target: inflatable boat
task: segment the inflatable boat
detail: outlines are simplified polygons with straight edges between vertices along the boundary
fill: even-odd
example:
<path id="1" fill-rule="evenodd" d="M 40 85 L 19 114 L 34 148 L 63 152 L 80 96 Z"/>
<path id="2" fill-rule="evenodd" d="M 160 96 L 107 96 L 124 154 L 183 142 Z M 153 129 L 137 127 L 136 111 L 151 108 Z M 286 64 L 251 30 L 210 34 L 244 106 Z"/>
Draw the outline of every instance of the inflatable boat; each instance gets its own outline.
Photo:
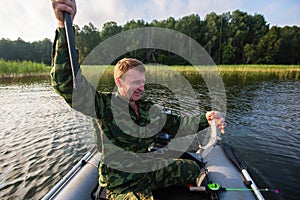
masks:
<path id="1" fill-rule="evenodd" d="M 187 153 L 188 159 L 192 159 L 198 162 L 205 164 L 204 179 L 200 186 L 175 186 L 158 190 L 153 192 L 155 199 L 164 200 L 191 199 L 220 199 L 228 200 L 239 199 L 243 200 L 260 199 L 264 199 L 261 193 L 248 173 L 245 165 L 233 149 L 227 143 L 222 143 L 214 145 L 205 157 L 201 157 L 199 153 Z M 52 199 L 67 200 L 76 199 L 80 200 L 91 199 L 106 199 L 105 188 L 98 188 L 98 165 L 102 155 L 94 148 L 88 152 L 58 184 L 50 191 L 46 195 L 43 199 L 48 200 Z"/>

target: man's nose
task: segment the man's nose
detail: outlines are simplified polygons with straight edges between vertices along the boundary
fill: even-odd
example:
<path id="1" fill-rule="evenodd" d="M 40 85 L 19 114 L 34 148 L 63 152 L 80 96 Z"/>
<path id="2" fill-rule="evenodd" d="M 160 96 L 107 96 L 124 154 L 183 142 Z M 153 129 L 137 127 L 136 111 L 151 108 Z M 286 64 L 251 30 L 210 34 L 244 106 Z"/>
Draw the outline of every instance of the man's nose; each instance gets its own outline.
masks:
<path id="1" fill-rule="evenodd" d="M 139 87 L 139 90 L 144 91 L 144 88 L 145 84 L 143 83 L 141 83 Z"/>

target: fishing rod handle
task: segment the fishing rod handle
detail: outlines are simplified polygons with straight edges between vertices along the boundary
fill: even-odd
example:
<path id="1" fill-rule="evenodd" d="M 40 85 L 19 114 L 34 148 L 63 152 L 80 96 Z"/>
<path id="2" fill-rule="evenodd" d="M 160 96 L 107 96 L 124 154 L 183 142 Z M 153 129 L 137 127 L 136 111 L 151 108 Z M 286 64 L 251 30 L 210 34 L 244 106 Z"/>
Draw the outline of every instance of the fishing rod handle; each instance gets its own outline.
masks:
<path id="1" fill-rule="evenodd" d="M 194 191 L 199 192 L 207 191 L 206 187 L 204 186 L 200 186 L 196 187 L 189 187 L 190 191 Z"/>

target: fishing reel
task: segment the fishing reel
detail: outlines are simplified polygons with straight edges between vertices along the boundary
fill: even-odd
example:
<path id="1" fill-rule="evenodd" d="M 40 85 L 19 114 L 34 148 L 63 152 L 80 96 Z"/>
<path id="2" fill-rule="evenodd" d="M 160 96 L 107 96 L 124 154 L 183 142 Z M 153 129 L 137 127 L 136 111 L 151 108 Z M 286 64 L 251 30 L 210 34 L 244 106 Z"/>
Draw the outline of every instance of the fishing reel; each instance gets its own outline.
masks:
<path id="1" fill-rule="evenodd" d="M 159 152 L 168 151 L 167 145 L 168 145 L 172 138 L 168 133 L 163 132 L 159 132 L 155 137 L 154 142 L 148 149 L 149 152 L 158 151 L 159 149 Z"/>
<path id="2" fill-rule="evenodd" d="M 154 146 L 158 148 L 162 148 L 166 146 L 170 141 L 172 139 L 170 135 L 167 133 L 166 133 L 161 132 L 157 134 L 155 138 Z"/>

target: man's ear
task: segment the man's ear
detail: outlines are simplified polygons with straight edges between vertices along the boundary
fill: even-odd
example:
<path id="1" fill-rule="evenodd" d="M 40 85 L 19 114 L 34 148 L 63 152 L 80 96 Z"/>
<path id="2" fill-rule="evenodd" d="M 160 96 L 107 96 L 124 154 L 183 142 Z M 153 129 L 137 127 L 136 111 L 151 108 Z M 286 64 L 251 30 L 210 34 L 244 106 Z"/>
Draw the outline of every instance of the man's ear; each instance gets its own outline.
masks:
<path id="1" fill-rule="evenodd" d="M 122 87 L 121 79 L 120 78 L 116 78 L 115 81 L 115 83 L 118 88 L 121 87 Z"/>

